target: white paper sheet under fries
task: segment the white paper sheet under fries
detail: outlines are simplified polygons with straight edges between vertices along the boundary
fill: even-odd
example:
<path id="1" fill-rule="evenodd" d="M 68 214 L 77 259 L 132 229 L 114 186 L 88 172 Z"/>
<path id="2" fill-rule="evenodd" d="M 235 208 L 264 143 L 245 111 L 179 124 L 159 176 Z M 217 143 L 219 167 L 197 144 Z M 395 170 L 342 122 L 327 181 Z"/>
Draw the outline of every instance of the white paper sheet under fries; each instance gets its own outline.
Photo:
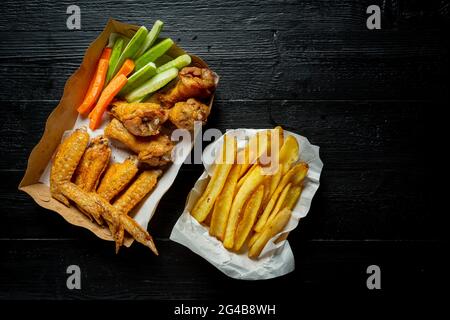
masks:
<path id="1" fill-rule="evenodd" d="M 306 137 L 284 130 L 285 137 L 291 135 L 295 137 L 299 144 L 299 160 L 308 163 L 309 169 L 304 182 L 304 187 L 300 198 L 293 210 L 291 218 L 288 224 L 282 232 L 271 239 L 263 250 L 258 260 L 249 259 L 246 252 L 238 254 L 225 249 L 220 241 L 209 235 L 209 228 L 199 223 L 190 215 L 190 211 L 203 192 L 212 174 L 212 167 L 215 157 L 223 142 L 223 136 L 208 146 L 203 153 L 203 159 L 205 170 L 195 184 L 188 196 L 184 210 L 174 227 L 170 236 L 171 240 L 182 244 L 208 261 L 228 276 L 236 279 L 249 280 L 260 280 L 278 277 L 291 272 L 295 269 L 294 257 L 290 246 L 287 240 L 275 244 L 274 242 L 280 234 L 295 229 L 299 223 L 300 219 L 306 216 L 310 208 L 313 197 L 319 187 L 319 182 L 323 164 L 319 156 L 319 147 L 311 144 Z M 238 140 L 238 148 L 242 149 L 249 137 L 264 129 L 237 129 L 228 131 L 227 134 L 236 136 Z"/>

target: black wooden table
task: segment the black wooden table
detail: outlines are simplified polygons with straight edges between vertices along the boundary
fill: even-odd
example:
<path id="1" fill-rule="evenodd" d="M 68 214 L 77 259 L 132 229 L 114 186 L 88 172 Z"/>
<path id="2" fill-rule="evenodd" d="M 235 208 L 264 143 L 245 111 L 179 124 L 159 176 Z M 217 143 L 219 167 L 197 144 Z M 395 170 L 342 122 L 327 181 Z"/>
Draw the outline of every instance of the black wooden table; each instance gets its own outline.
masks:
<path id="1" fill-rule="evenodd" d="M 0 101 L 1 107 L 0 136 L 0 299 L 118 298 L 227 300 L 231 298 L 277 300 L 290 295 L 285 288 L 293 288 L 298 292 L 338 290 L 366 293 L 367 266 L 380 266 L 382 292 L 398 292 L 436 287 L 443 275 L 440 260 L 444 246 L 444 213 L 434 201 L 438 188 L 433 186 L 440 173 L 439 149 L 434 150 L 443 120 L 440 111 L 448 103 L 449 31 L 448 1 L 359 1 L 353 0 L 255 1 L 115 1 L 2 1 L 0 19 Z M 128 23 L 150 26 L 156 18 L 165 21 L 164 35 L 172 37 L 184 49 L 203 58 L 221 77 L 213 112 L 207 127 L 223 130 L 233 128 L 268 128 L 279 125 L 308 137 L 312 143 L 320 146 L 321 157 L 325 164 L 320 187 L 308 216 L 289 237 L 296 258 L 296 270 L 289 275 L 273 280 L 254 282 L 231 280 L 193 252 L 167 239 L 182 210 L 187 194 L 202 171 L 202 165 L 184 165 L 172 187 L 162 200 L 149 226 L 160 250 L 160 257 L 152 256 L 145 247 L 136 245 L 115 255 L 109 242 L 101 241 L 88 231 L 68 224 L 58 215 L 40 207 L 27 195 L 17 190 L 29 153 L 42 134 L 46 119 L 61 97 L 65 82 L 79 65 L 86 49 L 103 28 L 110 16 Z M 366 9 L 371 3 L 380 5 L 382 12 L 381 30 L 368 30 Z M 66 267 L 73 264 L 79 265 L 82 273 L 82 290 L 68 290 Z M 66 8 L 75 3 L 81 8 L 81 30 L 68 30 Z"/>

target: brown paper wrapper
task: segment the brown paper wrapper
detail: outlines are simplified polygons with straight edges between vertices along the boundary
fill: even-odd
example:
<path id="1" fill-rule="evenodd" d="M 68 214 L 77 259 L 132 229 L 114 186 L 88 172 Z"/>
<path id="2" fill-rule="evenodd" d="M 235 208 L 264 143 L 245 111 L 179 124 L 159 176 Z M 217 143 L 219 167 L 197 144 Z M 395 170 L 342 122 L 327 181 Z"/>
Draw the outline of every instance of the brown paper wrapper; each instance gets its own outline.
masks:
<path id="1" fill-rule="evenodd" d="M 49 187 L 39 182 L 40 178 L 60 143 L 64 132 L 72 129 L 78 116 L 76 109 L 81 103 L 88 88 L 90 80 L 95 70 L 96 64 L 104 48 L 108 43 L 109 35 L 114 32 L 119 33 L 131 38 L 134 33 L 139 27 L 110 19 L 101 34 L 91 44 L 85 54 L 81 65 L 68 80 L 65 85 L 63 95 L 59 103 L 47 119 L 44 132 L 39 142 L 33 149 L 28 159 L 27 169 L 23 178 L 19 185 L 19 189 L 30 195 L 38 205 L 57 213 L 70 223 L 77 226 L 83 227 L 91 231 L 100 238 L 106 240 L 113 240 L 108 229 L 91 221 L 74 206 L 67 207 L 51 197 Z M 175 57 L 186 53 L 182 49 L 175 45 L 165 54 Z M 201 67 L 209 67 L 206 63 L 198 57 L 191 55 L 192 61 L 191 65 Z M 126 246 L 130 246 L 133 240 L 129 239 L 125 242 Z M 211 108 L 213 101 L 213 96 L 208 104 Z"/>

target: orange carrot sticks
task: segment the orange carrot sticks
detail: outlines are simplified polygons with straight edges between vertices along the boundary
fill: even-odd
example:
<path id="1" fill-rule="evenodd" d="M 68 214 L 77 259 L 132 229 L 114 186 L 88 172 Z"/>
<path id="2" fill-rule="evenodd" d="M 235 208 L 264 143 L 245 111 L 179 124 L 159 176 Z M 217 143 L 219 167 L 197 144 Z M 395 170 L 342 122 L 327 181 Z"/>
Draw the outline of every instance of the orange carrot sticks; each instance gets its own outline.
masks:
<path id="1" fill-rule="evenodd" d="M 120 90 L 124 87 L 128 80 L 125 75 L 121 74 L 113 78 L 110 83 L 106 86 L 101 95 L 96 105 L 89 115 L 90 122 L 89 126 L 92 130 L 96 130 L 100 126 L 102 119 L 103 114 L 106 110 L 109 105 Z"/>
<path id="2" fill-rule="evenodd" d="M 130 59 L 126 59 L 122 66 L 119 70 L 115 76 L 116 77 L 121 74 L 125 75 L 127 77 L 131 74 L 134 69 L 135 65 L 134 61 Z"/>
<path id="3" fill-rule="evenodd" d="M 105 48 L 103 51 L 98 63 L 96 71 L 91 81 L 87 92 L 82 103 L 77 110 L 81 115 L 86 116 L 91 110 L 94 105 L 101 94 L 105 81 L 111 54 L 111 48 Z"/>

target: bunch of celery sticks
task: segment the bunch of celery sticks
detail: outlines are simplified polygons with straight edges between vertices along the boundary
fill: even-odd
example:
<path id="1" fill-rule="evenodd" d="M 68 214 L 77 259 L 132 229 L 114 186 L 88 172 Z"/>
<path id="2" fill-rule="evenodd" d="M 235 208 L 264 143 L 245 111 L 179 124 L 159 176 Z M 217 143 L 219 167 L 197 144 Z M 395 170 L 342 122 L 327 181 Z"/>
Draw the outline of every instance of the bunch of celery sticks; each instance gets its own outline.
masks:
<path id="1" fill-rule="evenodd" d="M 119 97 L 129 102 L 138 102 L 142 101 L 177 77 L 179 70 L 191 63 L 191 56 L 184 54 L 174 59 L 164 54 L 174 45 L 173 39 L 167 38 L 158 42 L 159 35 L 163 27 L 163 22 L 157 19 L 150 31 L 144 25 L 138 29 L 131 39 L 116 33 L 111 34 L 107 45 L 102 53 L 84 99 L 77 110 L 82 116 L 88 116 L 90 121 L 89 127 L 93 130 L 97 129 L 101 124 L 103 115 L 115 97 Z"/>

